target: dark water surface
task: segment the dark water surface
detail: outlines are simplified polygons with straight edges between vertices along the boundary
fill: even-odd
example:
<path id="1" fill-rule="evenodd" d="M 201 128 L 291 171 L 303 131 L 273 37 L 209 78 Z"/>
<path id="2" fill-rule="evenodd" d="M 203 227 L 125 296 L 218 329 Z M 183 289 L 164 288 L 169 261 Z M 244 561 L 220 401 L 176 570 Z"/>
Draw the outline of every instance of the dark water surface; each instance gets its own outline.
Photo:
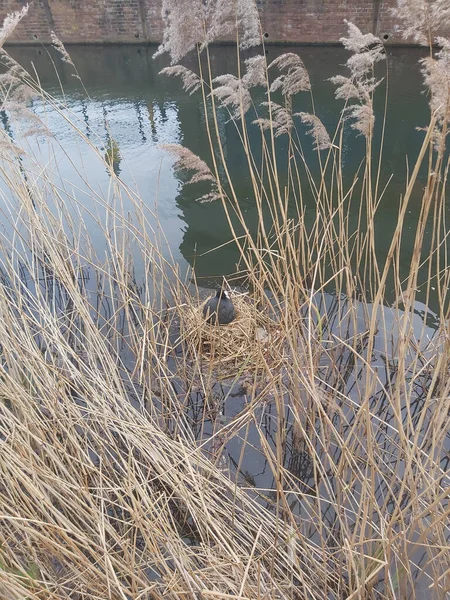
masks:
<path id="1" fill-rule="evenodd" d="M 183 188 L 173 169 L 173 159 L 157 147 L 163 143 L 182 143 L 208 161 L 209 153 L 201 94 L 187 95 L 181 88 L 181 82 L 159 75 L 160 69 L 168 63 L 166 58 L 153 59 L 154 47 L 109 46 L 105 47 L 70 47 L 70 53 L 88 93 L 87 97 L 71 66 L 62 62 L 57 54 L 38 47 L 11 48 L 12 55 L 27 68 L 35 68 L 45 89 L 66 103 L 77 117 L 82 130 L 102 152 L 108 152 L 111 136 L 117 142 L 120 154 L 115 169 L 131 187 L 137 190 L 148 206 L 157 206 L 159 218 L 174 257 L 183 270 L 193 264 L 200 282 L 207 286 L 217 277 L 234 271 L 238 255 L 231 244 L 213 252 L 207 252 L 229 241 L 230 234 L 220 203 L 204 204 L 196 203 L 196 189 Z M 400 194 L 404 191 L 407 159 L 412 165 L 423 141 L 423 133 L 415 128 L 426 125 L 428 114 L 427 99 L 423 93 L 418 63 L 423 50 L 404 49 L 388 49 L 388 73 L 389 97 L 381 185 L 394 174 L 379 211 L 377 226 L 379 255 L 381 263 L 387 251 L 396 219 Z M 334 131 L 342 103 L 334 100 L 334 86 L 327 80 L 334 75 L 345 72 L 346 51 L 339 47 L 300 47 L 288 49 L 300 53 L 310 73 L 317 112 L 330 132 Z M 69 182 L 79 186 L 78 199 L 88 205 L 90 201 L 74 170 L 79 169 L 94 188 L 108 191 L 109 177 L 102 165 L 88 157 L 70 126 L 59 116 L 46 109 L 45 116 L 70 159 L 55 149 L 59 175 Z M 251 184 L 243 165 L 244 158 L 234 126 L 224 115 L 220 124 L 230 171 L 250 224 L 256 224 L 256 212 L 251 196 Z M 344 139 L 344 160 L 349 182 L 357 170 L 364 153 L 364 143 L 347 127 Z M 406 273 L 414 238 L 414 223 L 418 213 L 422 187 L 420 182 L 416 187 L 405 226 L 403 268 Z M 231 47 L 215 47 L 212 53 L 213 67 L 217 73 L 235 72 L 235 50 Z M 377 108 L 378 126 L 382 122 L 385 92 L 384 83 L 378 90 Z M 310 95 L 305 94 L 296 100 L 295 110 L 310 110 Z M 306 219 L 314 219 L 314 202 L 305 195 Z M 305 153 L 312 158 L 310 136 L 304 139 Z M 268 57 L 271 61 L 283 48 L 268 48 Z M 256 143 L 260 133 L 254 125 L 250 130 Z M 101 246 L 93 224 L 90 233 Z M 256 90 L 256 99 L 264 99 L 261 91 Z M 286 139 L 280 138 L 280 148 L 286 147 Z M 35 110 L 42 113 L 44 109 L 36 103 Z M 45 153 L 45 143 L 37 151 Z"/>

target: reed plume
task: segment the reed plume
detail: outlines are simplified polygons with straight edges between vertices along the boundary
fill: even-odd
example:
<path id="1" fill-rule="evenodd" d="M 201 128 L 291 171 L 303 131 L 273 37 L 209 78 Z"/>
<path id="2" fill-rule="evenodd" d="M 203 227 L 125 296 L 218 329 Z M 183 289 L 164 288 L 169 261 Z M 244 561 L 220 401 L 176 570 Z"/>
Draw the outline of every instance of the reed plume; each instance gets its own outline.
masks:
<path id="1" fill-rule="evenodd" d="M 355 99 L 359 104 L 349 106 L 347 110 L 349 118 L 354 120 L 351 126 L 367 138 L 371 136 L 375 121 L 372 98 L 374 91 L 381 82 L 374 77 L 374 68 L 377 63 L 385 59 L 386 55 L 381 40 L 372 34 L 364 34 L 353 24 L 347 21 L 348 37 L 342 37 L 341 41 L 346 49 L 353 53 L 345 63 L 350 72 L 349 77 L 339 75 L 331 78 L 331 82 L 338 86 L 335 93 L 336 98 L 342 98 L 347 102 Z"/>
<path id="2" fill-rule="evenodd" d="M 18 24 L 28 13 L 29 5 L 27 4 L 22 7 L 22 9 L 13 13 L 8 14 L 4 19 L 2 26 L 0 29 L 0 48 L 3 46 L 7 39 L 11 36 Z"/>
<path id="3" fill-rule="evenodd" d="M 189 52 L 198 46 L 201 50 L 214 41 L 228 35 L 233 34 L 237 24 L 240 32 L 240 47 L 244 50 L 259 45 L 261 41 L 261 35 L 258 12 L 255 3 L 251 0 L 162 0 L 162 17 L 165 24 L 163 40 L 155 56 L 162 54 L 166 52 L 170 54 L 172 65 L 177 63 Z"/>

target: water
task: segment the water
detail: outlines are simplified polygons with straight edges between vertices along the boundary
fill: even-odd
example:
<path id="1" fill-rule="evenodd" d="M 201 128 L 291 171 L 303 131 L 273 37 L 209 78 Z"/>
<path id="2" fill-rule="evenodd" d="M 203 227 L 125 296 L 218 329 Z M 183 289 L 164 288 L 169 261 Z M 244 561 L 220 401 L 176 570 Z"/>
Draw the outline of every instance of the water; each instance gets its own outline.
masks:
<path id="1" fill-rule="evenodd" d="M 167 237 L 171 252 L 183 271 L 193 265 L 200 282 L 208 286 L 218 277 L 235 271 L 238 255 L 232 244 L 225 245 L 230 239 L 229 229 L 219 203 L 201 204 L 196 201 L 198 190 L 185 188 L 173 170 L 173 159 L 157 146 L 163 143 L 181 143 L 208 160 L 209 154 L 202 101 L 199 94 L 189 95 L 182 91 L 180 81 L 159 75 L 160 69 L 168 63 L 164 57 L 153 60 L 153 47 L 110 46 L 106 47 L 71 47 L 70 52 L 87 92 L 87 96 L 70 66 L 62 62 L 57 54 L 38 47 L 13 48 L 10 53 L 27 68 L 35 68 L 45 89 L 66 103 L 79 120 L 80 128 L 104 154 L 109 150 L 111 135 L 117 143 L 120 155 L 115 167 L 125 182 L 138 192 L 147 206 L 156 208 L 161 225 Z M 389 95 L 382 175 L 382 185 L 394 174 L 379 211 L 377 222 L 377 244 L 381 264 L 386 255 L 397 216 L 399 198 L 405 187 L 406 159 L 413 163 L 423 139 L 423 132 L 416 131 L 416 126 L 425 126 L 428 116 L 427 98 L 421 93 L 421 77 L 418 66 L 422 49 L 388 49 L 388 75 Z M 345 71 L 346 50 L 335 47 L 300 47 L 288 49 L 301 55 L 310 74 L 316 109 L 328 130 L 333 132 L 338 116 L 337 106 L 342 106 L 334 98 L 334 87 L 327 79 Z M 74 170 L 79 169 L 95 189 L 108 190 L 109 178 L 103 166 L 88 157 L 70 126 L 62 119 L 47 110 L 45 116 L 70 160 L 56 147 L 56 161 L 61 177 L 80 188 L 76 195 L 83 204 L 92 202 Z M 257 216 L 251 196 L 251 184 L 243 166 L 243 156 L 234 126 L 223 117 L 220 124 L 229 168 L 251 227 L 256 225 Z M 418 181 L 406 220 L 403 242 L 405 250 L 401 267 L 406 275 L 414 237 L 415 224 L 423 185 Z M 347 128 L 344 140 L 344 159 L 346 172 L 349 178 L 357 171 L 364 151 L 364 141 Z M 235 71 L 235 51 L 231 46 L 216 47 L 212 53 L 213 68 L 222 73 Z M 379 89 L 377 101 L 377 124 L 381 124 L 383 114 L 384 84 Z M 310 102 L 307 94 L 297 99 L 296 110 L 309 110 Z M 314 219 L 314 201 L 306 195 L 306 220 Z M 103 244 L 93 222 L 89 227 L 94 243 Z M 267 50 L 269 61 L 284 49 L 274 47 Z M 307 156 L 313 157 L 309 137 L 303 141 Z M 33 150 L 45 153 L 45 143 L 37 149 L 30 140 Z M 255 125 L 250 131 L 255 141 L 258 133 Z M 43 116 L 43 109 L 36 103 L 35 110 Z M 256 97 L 263 100 L 262 92 L 256 90 Z M 286 146 L 286 140 L 280 139 L 280 147 Z M 51 58 L 57 66 L 58 76 Z"/>
<path id="2" fill-rule="evenodd" d="M 58 66 L 59 80 L 46 50 L 42 48 L 14 48 L 12 54 L 27 68 L 34 64 L 44 88 L 69 106 L 83 131 L 104 154 L 111 148 L 111 137 L 117 142 L 120 153 L 115 169 L 130 187 L 137 190 L 145 203 L 156 210 L 171 253 L 183 272 L 193 266 L 200 282 L 208 287 L 218 276 L 235 271 L 238 255 L 229 241 L 230 235 L 220 204 L 198 204 L 193 189 L 185 188 L 173 170 L 173 161 L 157 145 L 165 143 L 182 143 L 204 158 L 209 153 L 201 97 L 185 95 L 179 82 L 157 75 L 166 62 L 152 59 L 153 47 L 72 47 L 70 53 L 86 88 L 87 95 L 69 67 L 51 53 Z M 406 156 L 412 164 L 424 137 L 415 127 L 426 125 L 428 115 L 427 100 L 420 92 L 421 77 L 416 63 L 423 52 L 416 49 L 391 49 L 388 56 L 390 97 L 387 114 L 382 183 L 395 173 L 379 211 L 377 223 L 377 240 L 381 261 L 388 249 L 397 215 L 399 197 L 405 186 Z M 269 399 L 256 408 L 256 420 L 261 426 L 261 432 L 253 425 L 244 427 L 223 444 L 226 463 L 244 486 L 265 489 L 267 499 L 274 499 L 275 480 L 266 456 L 261 450 L 261 434 L 274 449 L 280 417 L 273 402 Z M 82 181 L 83 176 L 95 190 L 111 195 L 109 176 L 103 165 L 89 155 L 67 122 L 55 113 L 44 112 L 44 107 L 37 102 L 33 108 L 49 123 L 64 151 L 52 142 L 51 164 L 68 187 L 76 185 L 76 196 L 94 214 L 102 210 L 92 203 L 91 196 Z M 310 73 L 317 112 L 331 132 L 336 124 L 337 116 L 333 85 L 327 79 L 342 72 L 347 55 L 341 48 L 289 48 L 300 53 Z M 283 463 L 307 495 L 327 496 L 323 489 L 314 489 L 314 474 L 310 453 L 294 436 L 291 409 L 286 401 L 286 439 Z M 234 127 L 223 119 L 220 123 L 225 142 L 225 151 L 243 208 L 250 222 L 255 224 L 256 214 L 251 197 L 251 186 L 242 166 L 243 158 Z M 350 368 L 343 393 L 354 403 L 351 410 L 340 404 L 330 408 L 333 424 L 347 434 L 358 418 L 358 381 L 362 379 L 363 365 L 357 362 Z M 223 423 L 228 424 L 245 412 L 247 404 L 245 393 L 235 382 L 216 383 L 214 391 Z M 391 360 L 387 347 L 394 351 L 400 333 L 391 308 L 381 307 L 391 339 L 385 340 L 381 332 L 376 339 L 374 361 L 383 378 L 384 358 Z M 189 406 L 193 430 L 199 440 L 215 431 L 214 419 L 207 418 L 205 397 L 201 393 L 191 395 Z M 326 312 L 330 319 L 329 331 L 324 333 L 330 340 L 346 328 L 340 303 L 348 301 L 327 294 L 319 303 L 319 313 Z M 420 180 L 415 189 L 406 221 L 403 241 L 405 252 L 402 268 L 406 271 L 412 246 L 422 187 Z M 364 142 L 347 129 L 344 140 L 344 161 L 349 178 L 356 171 L 364 152 Z M 435 328 L 428 326 L 427 308 L 417 302 L 414 329 L 423 351 L 435 334 Z M 393 420 L 392 408 L 382 388 L 376 387 L 371 398 L 371 412 L 389 423 Z M 234 72 L 235 56 L 232 47 L 219 47 L 212 52 L 213 65 L 221 72 Z M 413 398 L 415 404 L 409 409 L 413 419 L 420 413 L 425 401 L 428 382 L 425 378 Z M 98 251 L 103 247 L 104 239 L 93 218 L 86 216 L 89 232 Z M 293 496 L 291 510 L 307 520 L 307 504 Z M 29 139 L 31 150 L 46 157 L 47 141 Z M 397 438 L 380 427 L 378 443 L 395 446 Z M 332 369 L 325 363 L 319 372 L 322 382 L 331 382 Z M 382 115 L 384 90 L 381 85 L 377 107 L 378 123 Z M 314 218 L 313 200 L 306 197 L 307 219 Z M 334 512 L 322 515 L 330 531 L 334 525 Z M 309 110 L 309 100 L 301 98 L 295 110 Z M 270 60 L 281 50 L 274 48 L 268 50 Z M 13 136 L 17 135 L 14 126 L 4 122 Z M 442 458 L 442 470 L 448 469 L 448 459 Z M 280 147 L 287 142 L 281 138 Z M 305 140 L 306 153 L 309 142 Z"/>
<path id="3" fill-rule="evenodd" d="M 158 75 L 166 61 L 152 59 L 153 47 L 109 47 L 71 47 L 70 53 L 88 94 L 72 74 L 74 69 L 59 60 L 58 55 L 36 47 L 14 48 L 11 54 L 26 67 L 37 69 L 43 87 L 66 104 L 78 119 L 83 131 L 104 154 L 112 136 L 120 149 L 120 159 L 116 165 L 117 172 L 130 187 L 137 190 L 147 205 L 155 208 L 169 244 L 170 252 L 183 270 L 194 266 L 198 280 L 205 286 L 211 285 L 216 277 L 235 271 L 238 256 L 232 244 L 226 245 L 231 236 L 220 203 L 199 204 L 191 187 L 184 187 L 173 169 L 173 159 L 159 148 L 158 144 L 177 143 L 185 145 L 202 157 L 208 157 L 209 149 L 204 123 L 205 118 L 201 96 L 184 94 L 179 81 Z M 395 173 L 379 211 L 377 236 L 380 258 L 386 253 L 391 241 L 391 233 L 397 216 L 398 200 L 405 186 L 405 156 L 412 163 L 423 141 L 423 133 L 416 131 L 415 126 L 426 124 L 428 114 L 427 99 L 420 93 L 421 79 L 418 64 L 422 49 L 389 49 L 388 60 L 389 95 L 382 183 Z M 71 126 L 55 113 L 44 113 L 43 107 L 36 103 L 35 109 L 49 124 L 64 152 L 53 143 L 54 159 L 60 178 L 77 186 L 76 195 L 94 214 L 98 211 L 77 172 L 81 172 L 94 189 L 109 194 L 110 178 L 103 164 L 89 156 Z M 347 54 L 343 49 L 332 47 L 301 47 L 289 49 L 300 53 L 310 73 L 317 112 L 330 132 L 336 125 L 338 116 L 333 85 L 327 80 L 335 74 L 342 73 Z M 234 125 L 223 120 L 221 126 L 225 141 L 225 151 L 243 208 L 251 223 L 256 221 L 256 212 L 251 199 L 251 186 L 242 167 L 243 159 Z M 436 332 L 437 316 L 421 302 L 419 290 L 414 319 L 414 331 L 423 351 Z M 364 153 L 364 142 L 347 129 L 344 141 L 344 158 L 347 171 L 350 176 L 356 171 Z M 403 268 L 407 270 L 409 254 L 414 241 L 414 227 L 423 185 L 418 182 L 407 217 L 403 242 L 406 251 Z M 213 67 L 221 72 L 234 71 L 236 54 L 231 46 L 216 47 L 212 54 Z M 252 474 L 260 487 L 271 488 L 271 482 L 264 477 L 265 465 L 257 469 L 259 450 L 246 453 L 242 470 Z M 387 306 L 383 311 L 391 337 L 388 341 L 380 333 L 375 341 L 380 353 L 388 347 L 395 353 L 397 335 L 392 311 Z M 90 217 L 86 215 L 89 231 L 100 254 L 104 243 L 103 234 Z M 242 411 L 246 399 L 240 394 L 224 408 L 226 419 Z M 44 153 L 47 141 L 36 142 L 31 139 L 29 143 L 35 153 Z M 336 316 L 337 324 L 341 323 L 340 309 L 327 307 L 327 314 Z M 378 120 L 382 118 L 384 89 L 380 86 Z M 229 444 L 230 455 L 238 462 L 239 448 Z M 301 98 L 297 110 L 308 110 L 309 100 Z M 314 216 L 313 201 L 306 199 L 307 215 Z M 278 48 L 268 49 L 269 60 L 282 50 Z M 336 301 L 334 296 L 327 296 L 326 302 L 332 307 Z M 56 62 L 59 73 L 57 78 L 51 58 Z M 310 141 L 305 139 L 306 153 Z"/>

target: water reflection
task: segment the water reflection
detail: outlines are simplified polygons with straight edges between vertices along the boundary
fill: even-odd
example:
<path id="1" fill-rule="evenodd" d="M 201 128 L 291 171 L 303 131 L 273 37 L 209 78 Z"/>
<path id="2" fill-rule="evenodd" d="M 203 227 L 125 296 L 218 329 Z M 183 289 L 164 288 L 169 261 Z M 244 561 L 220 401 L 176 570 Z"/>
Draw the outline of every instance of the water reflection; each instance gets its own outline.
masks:
<path id="1" fill-rule="evenodd" d="M 154 47 L 98 47 L 72 47 L 71 53 L 89 97 L 73 74 L 70 66 L 53 56 L 60 74 L 57 78 L 48 52 L 37 48 L 15 48 L 11 51 L 15 58 L 29 69 L 33 64 L 39 74 L 43 87 L 65 102 L 83 128 L 83 133 L 93 141 L 103 140 L 101 150 L 126 183 L 138 191 L 148 207 L 156 207 L 173 254 L 182 268 L 195 264 L 197 276 L 206 283 L 212 278 L 235 271 L 238 256 L 232 245 L 223 246 L 231 236 L 220 204 L 199 204 L 194 189 L 183 189 L 172 169 L 172 160 L 156 146 L 162 143 L 182 143 L 203 157 L 209 157 L 203 105 L 199 95 L 189 96 L 182 91 L 179 82 L 157 74 L 166 62 L 152 59 Z M 381 188 L 395 172 L 380 209 L 377 224 L 378 245 L 381 263 L 387 252 L 397 214 L 398 201 L 404 187 L 406 168 L 405 156 L 413 161 L 424 136 L 415 128 L 427 121 L 427 99 L 420 93 L 421 79 L 417 64 L 422 51 L 417 49 L 390 49 L 389 54 L 389 71 L 385 83 L 389 88 L 389 105 L 386 120 L 386 139 L 381 177 Z M 347 53 L 341 48 L 303 47 L 294 49 L 300 53 L 310 73 L 317 112 L 329 131 L 333 131 L 338 117 L 333 85 L 327 79 L 342 72 Z M 93 187 L 108 190 L 108 177 L 98 164 L 83 161 L 83 149 L 67 122 L 55 115 L 46 113 L 45 118 L 51 121 L 51 128 L 69 156 L 70 161 L 57 154 L 59 173 L 68 183 L 77 179 L 76 170 L 82 171 Z M 243 169 L 244 159 L 234 125 L 220 115 L 220 125 L 228 165 L 250 225 L 256 227 L 257 216 L 252 200 L 251 184 Z M 357 170 L 364 150 L 363 141 L 347 128 L 344 138 L 344 160 L 349 180 Z M 414 238 L 414 225 L 422 186 L 418 182 L 407 218 L 404 241 L 405 251 L 403 269 L 407 269 Z M 234 72 L 236 51 L 230 47 L 218 47 L 212 53 L 213 68 L 223 72 Z M 382 85 L 378 91 L 377 107 L 378 121 L 382 119 L 384 96 Z M 306 197 L 306 221 L 314 219 L 314 202 Z M 296 110 L 309 110 L 310 100 L 306 97 L 297 99 Z M 304 144 L 307 157 L 313 158 L 309 137 Z M 282 50 L 268 48 L 269 60 Z M 256 140 L 259 132 L 256 127 L 249 130 Z M 219 251 L 209 252 L 217 246 L 223 247 Z M 43 108 L 36 104 L 35 109 L 38 113 Z M 281 148 L 287 141 L 280 139 Z"/>

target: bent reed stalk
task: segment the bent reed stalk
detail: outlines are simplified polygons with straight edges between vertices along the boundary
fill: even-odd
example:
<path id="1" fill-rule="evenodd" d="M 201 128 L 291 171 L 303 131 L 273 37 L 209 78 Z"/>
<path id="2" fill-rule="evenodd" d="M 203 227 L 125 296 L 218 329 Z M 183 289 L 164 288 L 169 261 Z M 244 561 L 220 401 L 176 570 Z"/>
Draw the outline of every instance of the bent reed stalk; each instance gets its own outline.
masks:
<path id="1" fill-rule="evenodd" d="M 267 64 L 255 7 L 252 1 L 162 0 L 167 27 L 161 50 L 170 52 L 173 64 L 164 73 L 181 77 L 186 91 L 201 94 L 211 156 L 197 157 L 188 149 L 172 145 L 165 147 L 191 175 L 189 184 L 211 187 L 200 199 L 220 202 L 239 253 L 247 288 L 238 353 L 221 362 L 225 340 L 232 346 L 232 330 L 215 329 L 204 352 L 204 323 L 198 320 L 199 290 L 180 275 L 162 236 L 151 228 L 152 211 L 114 174 L 114 155 L 103 156 L 77 126 L 77 117 L 39 86 L 38 80 L 1 50 L 8 73 L 0 77 L 3 111 L 29 135 L 51 135 L 50 127 L 37 118 L 27 102 L 33 96 L 67 121 L 91 155 L 110 170 L 110 194 L 104 198 L 85 180 L 93 206 L 82 207 L 74 190 L 24 144 L 2 133 L 0 173 L 8 191 L 2 198 L 7 227 L 1 238 L 0 301 L 0 598 L 11 599 L 318 599 L 391 599 L 428 597 L 444 599 L 450 590 L 448 415 L 450 410 L 447 202 L 450 42 L 438 37 L 440 48 L 422 63 L 431 100 L 430 121 L 399 204 L 397 222 L 384 263 L 377 252 L 377 212 L 390 185 L 380 180 L 382 148 L 375 145 L 373 104 L 386 54 L 380 40 L 348 23 L 349 77 L 333 77 L 337 98 L 346 101 L 335 132 L 327 132 L 314 109 L 313 90 L 301 58 L 291 51 Z M 218 119 L 224 111 L 237 129 L 259 219 L 256 233 L 250 229 L 227 163 Z M 237 37 L 237 74 L 214 73 L 208 44 L 234 31 Z M 406 212 L 419 178 L 424 184 L 413 252 L 405 276 L 402 240 Z M 350 185 L 343 174 L 343 134 L 349 125 L 365 138 L 365 153 Z M 416 288 L 424 272 L 427 302 L 437 299 L 437 330 L 429 340 L 425 322 L 418 332 L 414 314 Z M 262 489 L 243 466 L 247 456 L 257 455 L 268 467 L 272 485 Z M 85 222 L 89 217 L 103 233 L 108 256 L 104 262 L 95 255 Z M 242 409 L 227 422 L 222 411 L 237 388 L 243 400 Z M 198 73 L 177 63 L 191 50 L 198 52 Z M 293 112 L 298 94 L 311 98 L 312 112 Z M 430 40 L 429 22 L 421 11 L 415 22 L 425 40 Z M 252 96 L 254 85 L 264 88 L 267 100 L 259 107 Z M 313 142 L 318 168 L 313 168 L 304 147 Z M 306 202 L 316 206 L 312 227 L 305 220 Z M 233 462 L 226 448 L 240 447 L 239 460 Z M 423 249 L 425 228 L 431 229 L 430 250 Z M 23 13 L 4 23 L 8 33 Z M 141 263 L 144 276 L 137 280 L 133 267 Z M 256 143 L 248 133 L 251 126 L 261 133 Z M 350 229 L 350 214 L 358 214 L 356 229 Z M 257 56 L 242 55 L 251 47 L 260 48 Z M 311 128 L 307 138 L 299 122 Z"/>

